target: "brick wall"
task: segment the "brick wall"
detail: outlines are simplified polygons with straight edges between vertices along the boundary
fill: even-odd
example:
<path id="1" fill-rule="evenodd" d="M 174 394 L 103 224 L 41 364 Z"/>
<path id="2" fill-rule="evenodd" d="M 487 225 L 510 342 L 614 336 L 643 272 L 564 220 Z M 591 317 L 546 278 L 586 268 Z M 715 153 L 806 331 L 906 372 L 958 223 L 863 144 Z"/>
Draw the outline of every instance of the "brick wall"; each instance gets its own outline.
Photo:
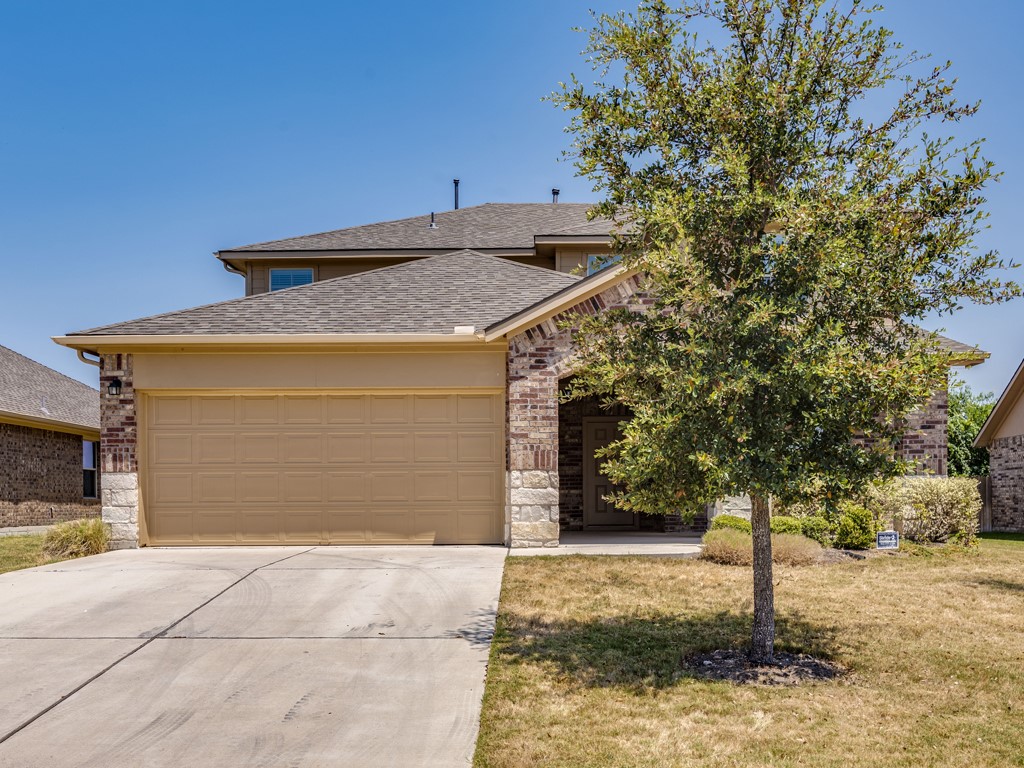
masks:
<path id="1" fill-rule="evenodd" d="M 948 394 L 946 389 L 941 389 L 934 394 L 925 407 L 911 414 L 907 421 L 907 429 L 899 447 L 899 453 L 905 459 L 914 463 L 918 469 L 911 474 L 925 474 L 946 477 L 948 468 Z"/>
<path id="2" fill-rule="evenodd" d="M 1024 532 L 1024 434 L 995 439 L 989 446 L 990 464 L 992 525 L 994 531 L 1015 531 Z"/>
<path id="3" fill-rule="evenodd" d="M 100 388 L 101 394 L 101 438 L 100 461 L 104 479 L 101 496 L 103 520 L 109 524 L 111 533 L 110 549 L 137 548 L 139 539 L 138 516 L 139 510 L 137 444 L 138 431 L 135 393 L 133 385 L 133 363 L 131 354 L 106 354 L 101 356 Z M 115 379 L 121 380 L 122 390 L 119 396 L 108 395 L 108 386 Z"/>
<path id="4" fill-rule="evenodd" d="M 82 437 L 78 435 L 9 424 L 0 424 L 0 527 L 40 525 L 99 515 L 99 500 L 83 499 L 83 472 Z"/>

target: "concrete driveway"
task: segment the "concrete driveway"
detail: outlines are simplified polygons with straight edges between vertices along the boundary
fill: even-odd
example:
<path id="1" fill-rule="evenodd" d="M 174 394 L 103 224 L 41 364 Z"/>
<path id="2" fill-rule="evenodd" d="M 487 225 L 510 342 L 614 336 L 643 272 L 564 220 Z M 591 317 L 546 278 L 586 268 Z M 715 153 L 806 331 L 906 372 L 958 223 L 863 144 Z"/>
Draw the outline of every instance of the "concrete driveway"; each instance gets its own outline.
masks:
<path id="1" fill-rule="evenodd" d="M 486 664 L 506 550 L 497 547 L 305 548 L 148 549 L 116 552 L 0 576 L 0 766 L 233 766 L 463 766 L 470 762 L 475 743 Z"/>

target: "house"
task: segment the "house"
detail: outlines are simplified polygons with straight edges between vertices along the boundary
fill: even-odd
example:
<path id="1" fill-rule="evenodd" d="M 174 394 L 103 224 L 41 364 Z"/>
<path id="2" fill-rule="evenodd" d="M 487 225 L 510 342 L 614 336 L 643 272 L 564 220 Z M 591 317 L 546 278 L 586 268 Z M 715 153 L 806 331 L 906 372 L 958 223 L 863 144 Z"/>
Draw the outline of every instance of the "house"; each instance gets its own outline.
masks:
<path id="1" fill-rule="evenodd" d="M 998 400 L 975 441 L 975 446 L 987 448 L 990 456 L 991 502 L 991 516 L 993 531 L 1024 531 L 1024 362 L 1022 362 Z"/>
<path id="2" fill-rule="evenodd" d="M 640 519 L 603 502 L 606 484 L 593 450 L 615 438 L 617 423 L 627 414 L 602 410 L 595 401 L 559 404 L 559 389 L 573 373 L 573 340 L 560 319 L 644 302 L 640 278 L 615 265 L 600 268 L 610 251 L 609 221 L 587 221 L 588 205 L 556 204 L 491 204 L 219 251 L 224 268 L 245 278 L 245 298 L 82 331 L 55 339 L 62 344 L 99 357 L 102 395 L 102 469 L 110 497 L 103 514 L 112 523 L 114 546 L 208 544 L 501 543 L 517 546 L 555 546 L 561 530 L 678 529 L 680 520 Z M 945 392 L 940 392 L 910 427 L 903 451 L 930 472 L 946 474 Z M 982 361 L 982 352 L 947 340 L 966 365 Z"/>
<path id="3" fill-rule="evenodd" d="M 99 393 L 94 389 L 0 345 L 0 527 L 41 525 L 100 514 L 98 459 L 100 434 Z"/>

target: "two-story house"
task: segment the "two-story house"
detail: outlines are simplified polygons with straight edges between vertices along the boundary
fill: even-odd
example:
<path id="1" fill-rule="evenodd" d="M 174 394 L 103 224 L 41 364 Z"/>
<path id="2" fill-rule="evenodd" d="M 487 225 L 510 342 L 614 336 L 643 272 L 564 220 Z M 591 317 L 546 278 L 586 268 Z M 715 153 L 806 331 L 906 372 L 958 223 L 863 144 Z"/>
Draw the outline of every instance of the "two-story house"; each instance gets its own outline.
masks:
<path id="1" fill-rule="evenodd" d="M 607 412 L 592 402 L 560 403 L 559 390 L 573 373 L 573 342 L 561 319 L 634 302 L 642 279 L 615 264 L 598 269 L 610 248 L 609 221 L 587 221 L 588 205 L 553 204 L 491 204 L 219 251 L 216 258 L 246 281 L 244 298 L 72 333 L 56 341 L 99 358 L 102 385 L 102 467 L 105 479 L 104 517 L 112 524 L 114 545 L 228 544 L 503 543 L 515 546 L 555 546 L 563 529 L 618 530 L 679 527 L 679 521 L 643 520 L 603 502 L 606 485 L 593 451 L 612 439 L 624 413 Z M 940 392 L 910 426 L 904 450 L 933 472 L 946 473 L 945 392 Z M 986 354 L 949 340 L 962 366 L 981 362 Z"/>

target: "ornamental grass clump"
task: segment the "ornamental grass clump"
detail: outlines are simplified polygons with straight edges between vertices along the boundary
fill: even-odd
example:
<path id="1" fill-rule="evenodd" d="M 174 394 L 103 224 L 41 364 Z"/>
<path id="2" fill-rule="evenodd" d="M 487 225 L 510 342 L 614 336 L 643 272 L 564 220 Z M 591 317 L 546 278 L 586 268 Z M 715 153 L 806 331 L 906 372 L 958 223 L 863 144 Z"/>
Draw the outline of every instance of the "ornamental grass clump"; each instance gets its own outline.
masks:
<path id="1" fill-rule="evenodd" d="M 109 537 L 108 528 L 99 517 L 64 522 L 53 526 L 46 533 L 43 546 L 44 553 L 54 558 L 65 559 L 102 553 L 106 551 Z"/>
<path id="2" fill-rule="evenodd" d="M 709 531 L 703 538 L 703 545 L 701 559 L 725 565 L 750 566 L 753 561 L 753 544 L 751 535 L 731 528 L 720 528 Z M 773 563 L 798 566 L 815 564 L 823 559 L 823 550 L 820 544 L 801 535 L 787 534 L 772 534 Z"/>

